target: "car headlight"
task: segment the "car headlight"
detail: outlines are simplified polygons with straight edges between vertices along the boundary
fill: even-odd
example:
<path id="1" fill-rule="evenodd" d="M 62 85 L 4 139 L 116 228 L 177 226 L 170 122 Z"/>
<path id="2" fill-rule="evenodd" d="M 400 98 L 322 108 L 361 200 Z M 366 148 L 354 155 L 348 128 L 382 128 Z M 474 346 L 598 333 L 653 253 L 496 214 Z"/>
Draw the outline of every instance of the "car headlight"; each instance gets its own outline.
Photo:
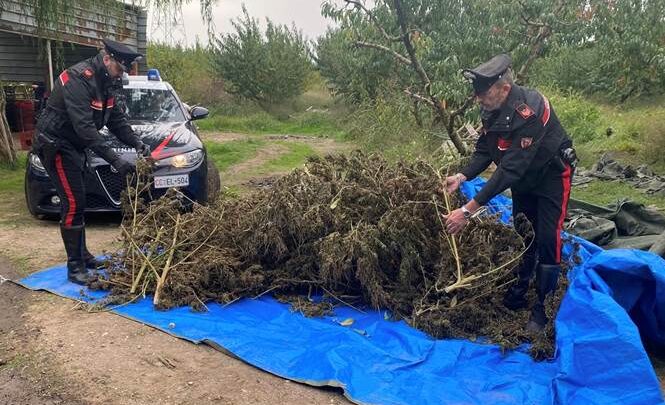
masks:
<path id="1" fill-rule="evenodd" d="M 202 149 L 198 149 L 193 151 L 158 160 L 155 165 L 159 167 L 172 166 L 178 168 L 182 168 L 191 167 L 197 165 L 204 158 L 204 153 Z"/>
<path id="2" fill-rule="evenodd" d="M 29 162 L 32 167 L 39 171 L 44 172 L 46 171 L 39 157 L 35 154 L 31 153 L 29 156 Z"/>

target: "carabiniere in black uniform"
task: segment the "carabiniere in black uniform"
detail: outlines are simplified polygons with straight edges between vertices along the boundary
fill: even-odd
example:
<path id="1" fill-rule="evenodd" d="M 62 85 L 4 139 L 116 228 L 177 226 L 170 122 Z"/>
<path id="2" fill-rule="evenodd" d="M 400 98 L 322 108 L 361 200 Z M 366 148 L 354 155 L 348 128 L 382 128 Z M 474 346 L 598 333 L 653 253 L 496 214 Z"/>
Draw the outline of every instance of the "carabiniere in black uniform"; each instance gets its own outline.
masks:
<path id="1" fill-rule="evenodd" d="M 493 161 L 498 167 L 474 198 L 478 204 L 484 205 L 495 196 L 510 188 L 513 201 L 513 218 L 520 213 L 524 213 L 534 227 L 535 239 L 523 257 L 523 261 L 517 269 L 517 282 L 511 286 L 504 299 L 506 307 L 515 310 L 527 307 L 526 295 L 532 275 L 536 270 L 536 286 L 538 301 L 532 310 L 531 321 L 542 327 L 546 321 L 543 304 L 547 294 L 555 292 L 560 272 L 561 250 L 561 234 L 570 192 L 572 172 L 576 160 L 571 140 L 561 125 L 547 98 L 537 91 L 513 84 L 506 100 L 499 109 L 492 111 L 481 110 L 483 128 L 470 162 L 461 172 L 469 180 L 483 172 Z M 473 79 L 480 80 L 499 76 L 510 67 L 510 58 L 506 55 L 500 55 L 471 71 Z"/>
<path id="2" fill-rule="evenodd" d="M 37 127 L 33 142 L 33 152 L 38 155 L 56 189 L 61 201 L 61 215 L 60 228 L 67 255 L 68 279 L 76 283 L 83 284 L 88 280 L 88 268 L 96 268 L 99 264 L 86 248 L 85 237 L 84 211 L 86 206 L 84 185 L 85 163 L 85 149 L 89 148 L 113 166 L 120 174 L 125 175 L 134 169 L 134 165 L 120 157 L 104 140 L 98 131 L 105 126 L 121 141 L 144 155 L 150 152 L 149 147 L 142 143 L 128 123 L 126 116 L 116 102 L 116 93 L 122 85 L 120 76 L 112 77 L 104 61 L 105 54 L 110 63 L 116 63 L 116 74 L 130 68 L 133 61 L 141 55 L 123 44 L 104 39 L 105 49 L 96 56 L 81 62 L 63 71 L 56 81 L 47 105 L 38 118 Z"/>

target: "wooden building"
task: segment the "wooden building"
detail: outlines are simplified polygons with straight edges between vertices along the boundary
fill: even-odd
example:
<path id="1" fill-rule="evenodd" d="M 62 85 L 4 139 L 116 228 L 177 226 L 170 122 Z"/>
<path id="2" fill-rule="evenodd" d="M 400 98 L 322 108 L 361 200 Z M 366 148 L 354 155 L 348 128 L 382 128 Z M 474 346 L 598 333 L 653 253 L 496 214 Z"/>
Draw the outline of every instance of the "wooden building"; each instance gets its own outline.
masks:
<path id="1" fill-rule="evenodd" d="M 77 7 L 77 1 L 71 1 L 70 10 L 55 30 L 38 33 L 37 22 L 23 0 L 3 0 L 0 6 L 0 81 L 6 93 L 7 103 L 6 113 L 12 132 L 26 133 L 19 137 L 23 148 L 28 147 L 25 142 L 34 127 L 34 116 L 48 96 L 54 80 L 60 74 L 61 70 L 81 60 L 94 56 L 102 45 L 101 40 L 105 38 L 112 39 L 126 44 L 145 54 L 147 45 L 146 33 L 147 25 L 147 16 L 146 11 L 138 7 L 122 3 L 106 10 Z M 145 70 L 145 60 L 139 63 L 139 71 Z"/>

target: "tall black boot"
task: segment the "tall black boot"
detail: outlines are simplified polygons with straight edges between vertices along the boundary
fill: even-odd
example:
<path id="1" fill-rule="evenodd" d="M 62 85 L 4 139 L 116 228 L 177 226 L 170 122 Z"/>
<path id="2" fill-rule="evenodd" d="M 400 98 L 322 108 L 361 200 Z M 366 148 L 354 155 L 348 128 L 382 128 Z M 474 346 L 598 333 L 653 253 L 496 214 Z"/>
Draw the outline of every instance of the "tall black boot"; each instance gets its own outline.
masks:
<path id="1" fill-rule="evenodd" d="M 548 320 L 545 313 L 544 304 L 546 298 L 548 294 L 552 293 L 556 290 L 561 269 L 560 265 L 546 265 L 542 264 L 538 266 L 536 274 L 536 288 L 538 297 L 538 301 L 532 309 L 530 319 L 526 328 L 528 332 L 539 332 L 543 330 Z"/>
<path id="2" fill-rule="evenodd" d="M 82 253 L 82 234 L 84 227 L 82 226 L 76 226 L 68 228 L 61 226 L 61 233 L 67 255 L 68 280 L 76 284 L 85 285 L 89 277 L 88 273 Z"/>
<path id="3" fill-rule="evenodd" d="M 85 264 L 88 269 L 98 269 L 104 267 L 104 262 L 96 259 L 96 257 L 89 252 L 86 245 L 86 235 L 85 228 L 84 226 L 81 234 L 82 242 L 81 240 L 82 248 L 82 254 Z"/>
<path id="4" fill-rule="evenodd" d="M 526 308 L 528 304 L 526 296 L 534 270 L 537 264 L 537 259 L 536 252 L 534 251 L 525 254 L 521 263 L 516 269 L 515 273 L 518 279 L 507 291 L 503 299 L 503 303 L 506 308 L 514 311 Z"/>

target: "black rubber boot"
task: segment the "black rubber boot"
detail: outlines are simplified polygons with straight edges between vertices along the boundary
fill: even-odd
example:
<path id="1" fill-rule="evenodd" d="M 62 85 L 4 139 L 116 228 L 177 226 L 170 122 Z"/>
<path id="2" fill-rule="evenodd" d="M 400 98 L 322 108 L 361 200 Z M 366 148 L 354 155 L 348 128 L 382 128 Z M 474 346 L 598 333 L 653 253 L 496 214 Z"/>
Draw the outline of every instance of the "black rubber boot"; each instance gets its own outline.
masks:
<path id="1" fill-rule="evenodd" d="M 68 280 L 76 284 L 85 285 L 89 278 L 89 276 L 82 253 L 82 234 L 84 227 L 82 226 L 78 226 L 67 228 L 61 226 L 61 233 L 67 255 Z"/>
<path id="2" fill-rule="evenodd" d="M 96 257 L 89 252 L 86 245 L 86 235 L 85 228 L 84 226 L 81 234 L 82 242 L 81 240 L 82 248 L 82 253 L 83 259 L 87 269 L 99 269 L 104 267 L 104 262 L 96 259 Z"/>
<path id="3" fill-rule="evenodd" d="M 527 331 L 532 333 L 541 332 L 544 328 L 548 320 L 545 313 L 544 304 L 547 295 L 554 292 L 557 288 L 558 280 L 561 270 L 560 265 L 541 265 L 538 266 L 536 273 L 536 288 L 538 297 L 538 301 L 532 309 L 530 319 L 526 327 Z"/>
<path id="4" fill-rule="evenodd" d="M 507 291 L 503 299 L 503 303 L 506 308 L 514 311 L 527 308 L 528 304 L 526 296 L 537 262 L 537 258 L 535 252 L 527 252 L 524 257 L 520 265 L 516 269 L 515 273 L 518 279 Z"/>

